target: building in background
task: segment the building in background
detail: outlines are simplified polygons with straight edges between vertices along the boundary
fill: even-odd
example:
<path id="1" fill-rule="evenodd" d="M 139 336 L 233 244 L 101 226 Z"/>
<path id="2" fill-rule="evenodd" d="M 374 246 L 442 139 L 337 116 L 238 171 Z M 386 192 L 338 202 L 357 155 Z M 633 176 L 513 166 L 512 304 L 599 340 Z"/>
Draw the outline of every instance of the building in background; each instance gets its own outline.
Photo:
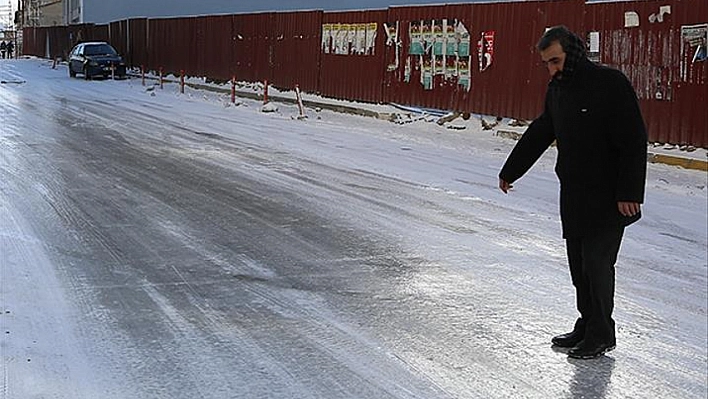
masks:
<path id="1" fill-rule="evenodd" d="M 33 27 L 58 26 L 64 24 L 63 11 L 63 0 L 18 0 L 18 9 L 15 18 L 15 24 L 18 30 L 24 27 Z"/>
<path id="2" fill-rule="evenodd" d="M 0 41 L 15 41 L 14 14 L 12 5 L 11 0 L 0 0 L 0 21 Z"/>
<path id="3" fill-rule="evenodd" d="M 124 19 L 146 17 L 150 18 L 163 17 L 248 13 L 275 11 L 315 10 L 334 11 L 376 9 L 385 9 L 391 6 L 434 4 L 440 4 L 441 0 L 297 0 L 164 0 L 123 0 L 119 1 L 99 0 L 63 0 L 64 23 L 69 24 L 94 23 L 101 24 Z M 444 0 L 444 3 L 473 3 L 481 0 Z M 498 0 L 485 0 L 485 2 L 493 2 Z"/>

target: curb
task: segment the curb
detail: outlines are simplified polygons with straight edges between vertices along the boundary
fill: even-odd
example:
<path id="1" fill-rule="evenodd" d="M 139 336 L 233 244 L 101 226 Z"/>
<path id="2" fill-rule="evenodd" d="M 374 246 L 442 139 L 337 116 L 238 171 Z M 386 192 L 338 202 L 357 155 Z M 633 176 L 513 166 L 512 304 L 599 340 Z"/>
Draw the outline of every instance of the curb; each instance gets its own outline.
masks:
<path id="1" fill-rule="evenodd" d="M 388 121 L 394 121 L 394 114 L 377 112 L 356 107 L 343 105 L 338 105 L 334 104 L 303 99 L 303 105 L 313 108 L 327 109 L 336 112 L 362 116 Z M 230 93 L 230 89 L 223 88 L 202 84 L 185 82 L 185 86 L 200 90 L 222 93 Z M 269 94 L 268 98 L 273 101 L 288 104 L 297 104 L 297 99 Z M 236 91 L 236 96 L 256 100 L 262 100 L 262 96 L 256 93 L 239 91 Z M 177 81 L 163 78 L 163 82 L 180 83 Z M 146 80 L 158 80 L 158 78 L 146 76 Z M 130 76 L 137 76 L 133 74 Z"/>
<path id="2" fill-rule="evenodd" d="M 303 99 L 303 104 L 311 108 L 318 108 L 325 109 L 336 112 L 368 117 L 387 121 L 391 121 L 395 120 L 395 114 L 379 112 L 360 108 L 352 106 L 340 105 Z M 660 154 L 648 152 L 648 162 L 677 166 L 687 169 L 703 171 L 708 171 L 708 160 L 704 160 Z M 221 93 L 230 93 L 230 89 L 221 88 L 202 84 L 185 82 L 185 85 L 195 89 Z M 515 131 L 498 129 L 495 133 L 496 136 L 518 141 L 523 134 Z M 288 104 L 297 104 L 296 99 L 277 95 L 268 95 L 272 101 Z M 261 100 L 262 96 L 256 93 L 237 91 L 236 96 L 257 100 Z M 180 82 L 168 79 L 162 79 L 166 82 L 175 83 Z M 156 80 L 159 78 L 151 77 L 145 79 Z M 129 74 L 132 76 L 140 77 L 139 75 Z"/>
<path id="3" fill-rule="evenodd" d="M 692 158 L 669 155 L 655 153 L 648 151 L 647 158 L 648 163 L 657 163 L 681 167 L 687 169 L 703 171 L 708 171 L 708 160 L 701 160 L 696 158 Z M 514 131 L 500 129 L 495 132 L 496 136 L 518 141 L 521 137 L 522 133 Z"/>
<path id="4" fill-rule="evenodd" d="M 704 161 L 697 159 L 680 157 L 649 152 L 648 155 L 648 163 L 660 163 L 669 165 L 678 166 L 683 168 L 688 169 L 703 171 L 708 171 L 708 161 Z"/>

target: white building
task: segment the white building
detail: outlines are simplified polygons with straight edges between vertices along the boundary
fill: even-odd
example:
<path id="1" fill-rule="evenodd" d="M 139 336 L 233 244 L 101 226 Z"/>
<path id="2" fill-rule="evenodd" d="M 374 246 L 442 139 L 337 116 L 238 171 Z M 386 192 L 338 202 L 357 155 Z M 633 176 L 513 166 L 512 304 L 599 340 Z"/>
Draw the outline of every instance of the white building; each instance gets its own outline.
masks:
<path id="1" fill-rule="evenodd" d="M 114 21 L 132 18 L 145 17 L 164 17 L 246 13 L 273 11 L 316 10 L 330 11 L 374 9 L 385 9 L 390 6 L 432 4 L 469 3 L 481 0 L 324 0 L 123 0 L 119 1 L 97 0 L 64 0 L 64 21 L 68 24 L 90 23 L 103 24 Z M 488 2 L 496 0 L 485 0 Z"/>
<path id="2" fill-rule="evenodd" d="M 63 15 L 63 0 L 21 0 L 19 3 L 21 16 L 16 23 L 22 27 L 58 26 L 64 24 Z"/>

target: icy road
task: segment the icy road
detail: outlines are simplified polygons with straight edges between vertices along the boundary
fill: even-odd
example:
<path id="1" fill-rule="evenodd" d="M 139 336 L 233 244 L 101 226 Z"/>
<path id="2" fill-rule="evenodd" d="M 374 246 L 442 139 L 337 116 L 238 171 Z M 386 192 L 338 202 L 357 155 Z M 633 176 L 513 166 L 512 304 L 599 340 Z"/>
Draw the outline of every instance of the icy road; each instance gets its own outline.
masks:
<path id="1" fill-rule="evenodd" d="M 1 60 L 0 65 L 0 278 L 1 398 L 123 399 L 144 398 L 398 398 L 707 398 L 707 173 L 651 164 L 643 221 L 628 229 L 617 267 L 616 321 L 618 328 L 618 349 L 598 359 L 578 362 L 551 348 L 550 338 L 571 328 L 577 315 L 559 227 L 553 148 L 507 196 L 497 190 L 497 172 L 514 143 L 481 130 L 470 120 L 466 130 L 454 131 L 423 122 L 402 125 L 323 111 L 303 121 L 292 120 L 296 110 L 282 104 L 278 113 L 261 113 L 257 101 L 227 108 L 228 96 L 195 91 L 180 95 L 175 85 L 148 91 L 136 80 L 87 81 L 69 78 L 65 65 L 54 69 L 41 60 Z"/>

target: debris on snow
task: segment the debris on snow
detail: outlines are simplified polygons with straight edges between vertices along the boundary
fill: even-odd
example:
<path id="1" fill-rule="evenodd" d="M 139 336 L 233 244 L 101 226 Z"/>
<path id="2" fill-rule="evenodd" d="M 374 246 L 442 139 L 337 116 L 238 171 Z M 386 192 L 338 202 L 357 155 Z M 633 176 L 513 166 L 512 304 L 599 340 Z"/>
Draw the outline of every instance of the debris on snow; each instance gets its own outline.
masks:
<path id="1" fill-rule="evenodd" d="M 529 123 L 528 122 L 521 120 L 515 119 L 510 122 L 509 121 L 509 126 L 517 127 L 521 127 L 528 126 Z"/>
<path id="2" fill-rule="evenodd" d="M 483 128 L 483 130 L 491 130 L 497 126 L 500 123 L 502 119 L 501 117 L 496 117 L 495 121 L 491 122 L 487 122 L 482 116 L 480 116 L 480 120 Z"/>
<path id="3" fill-rule="evenodd" d="M 265 104 L 261 107 L 261 112 L 268 113 L 278 112 L 278 107 L 274 103 L 270 102 Z"/>

